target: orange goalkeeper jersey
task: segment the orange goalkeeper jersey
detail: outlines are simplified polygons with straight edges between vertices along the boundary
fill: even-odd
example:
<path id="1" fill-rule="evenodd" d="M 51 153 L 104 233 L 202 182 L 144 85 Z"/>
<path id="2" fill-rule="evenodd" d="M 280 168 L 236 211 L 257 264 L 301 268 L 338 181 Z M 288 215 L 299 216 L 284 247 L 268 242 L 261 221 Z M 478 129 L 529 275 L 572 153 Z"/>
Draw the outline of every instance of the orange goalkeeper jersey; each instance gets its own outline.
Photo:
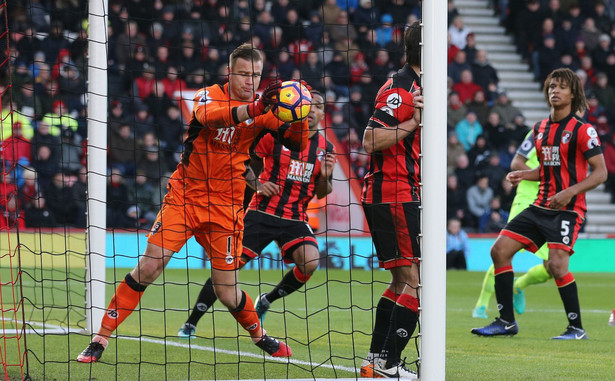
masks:
<path id="1" fill-rule="evenodd" d="M 198 206 L 207 206 L 213 203 L 224 205 L 234 204 L 242 207 L 244 198 L 246 166 L 250 158 L 250 149 L 264 129 L 277 130 L 284 125 L 271 112 L 240 123 L 237 122 L 237 107 L 249 103 L 230 99 L 228 84 L 223 85 L 214 85 L 199 90 L 194 98 L 192 115 L 181 161 L 168 184 L 176 190 L 183 190 L 185 202 Z M 284 137 L 304 147 L 308 144 L 308 130 L 307 119 L 302 122 L 291 125 L 284 133 Z"/>

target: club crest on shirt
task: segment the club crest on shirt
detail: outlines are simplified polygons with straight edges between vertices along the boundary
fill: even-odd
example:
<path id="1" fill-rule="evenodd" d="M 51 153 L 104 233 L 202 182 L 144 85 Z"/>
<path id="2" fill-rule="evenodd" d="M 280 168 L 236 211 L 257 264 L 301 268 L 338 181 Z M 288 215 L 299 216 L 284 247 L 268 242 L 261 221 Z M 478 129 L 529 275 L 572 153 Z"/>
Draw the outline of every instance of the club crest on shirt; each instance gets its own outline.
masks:
<path id="1" fill-rule="evenodd" d="M 314 163 L 307 163 L 299 160 L 291 159 L 288 170 L 287 179 L 308 183 L 310 182 L 314 168 Z"/>
<path id="2" fill-rule="evenodd" d="M 563 144 L 567 144 L 570 140 L 572 133 L 569 131 L 564 131 L 562 135 L 561 141 Z"/>

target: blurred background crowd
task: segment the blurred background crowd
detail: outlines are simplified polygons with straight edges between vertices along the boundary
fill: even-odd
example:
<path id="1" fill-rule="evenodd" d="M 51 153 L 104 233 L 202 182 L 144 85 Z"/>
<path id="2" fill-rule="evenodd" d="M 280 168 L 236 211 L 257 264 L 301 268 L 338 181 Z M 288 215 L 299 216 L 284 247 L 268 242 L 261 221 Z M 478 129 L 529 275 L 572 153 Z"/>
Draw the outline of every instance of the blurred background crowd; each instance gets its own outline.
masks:
<path id="1" fill-rule="evenodd" d="M 164 195 L 167 177 L 177 164 L 187 123 L 177 99 L 194 89 L 226 81 L 227 56 L 239 43 L 250 41 L 266 53 L 261 89 L 274 78 L 304 80 L 327 97 L 325 125 L 340 154 L 346 154 L 356 177 L 363 178 L 370 161 L 361 146 L 363 132 L 372 111 L 375 94 L 386 78 L 404 64 L 402 37 L 405 27 L 421 17 L 421 0 L 259 0 L 215 1 L 109 0 L 108 37 L 109 120 L 108 127 L 108 227 L 150 227 Z M 1 60 L 10 62 L 0 67 L 3 181 L 0 186 L 1 225 L 28 227 L 85 226 L 85 144 L 87 137 L 87 0 L 15 0 L 8 6 L 8 19 L 0 16 L 0 27 L 9 29 L 8 41 L 2 41 Z M 505 221 L 515 192 L 504 179 L 514 153 L 531 126 L 526 126 L 523 111 L 514 107 L 498 83 L 498 73 L 488 61 L 488 51 L 477 49 L 474 34 L 449 0 L 447 203 L 449 218 L 458 218 L 467 231 L 497 232 Z M 615 121 L 615 1 L 530 0 L 524 1 L 493 0 L 489 5 L 515 40 L 518 51 L 531 68 L 538 84 L 555 67 L 569 66 L 583 78 L 591 107 L 584 117 L 595 125 L 602 139 L 609 168 L 609 190 L 615 194 L 615 148 L 612 137 Z"/>

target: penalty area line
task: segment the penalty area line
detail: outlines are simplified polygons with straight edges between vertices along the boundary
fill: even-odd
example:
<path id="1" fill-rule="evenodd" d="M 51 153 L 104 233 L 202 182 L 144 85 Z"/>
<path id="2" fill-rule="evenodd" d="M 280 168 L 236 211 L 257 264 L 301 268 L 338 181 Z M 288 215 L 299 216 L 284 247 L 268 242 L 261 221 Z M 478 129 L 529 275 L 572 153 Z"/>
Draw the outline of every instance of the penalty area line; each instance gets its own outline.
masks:
<path id="1" fill-rule="evenodd" d="M 216 348 L 195 344 L 186 344 L 173 341 L 169 341 L 144 337 L 121 336 L 117 336 L 116 339 L 122 339 L 145 342 L 182 348 L 186 348 L 232 355 L 238 355 L 243 357 L 247 357 L 263 359 L 280 362 L 281 363 L 289 363 L 299 365 L 303 365 L 313 367 L 320 367 L 356 373 L 358 369 L 341 365 L 333 365 L 324 363 L 320 364 L 316 364 L 311 362 L 289 358 L 272 357 L 249 352 L 228 350 L 224 349 Z"/>

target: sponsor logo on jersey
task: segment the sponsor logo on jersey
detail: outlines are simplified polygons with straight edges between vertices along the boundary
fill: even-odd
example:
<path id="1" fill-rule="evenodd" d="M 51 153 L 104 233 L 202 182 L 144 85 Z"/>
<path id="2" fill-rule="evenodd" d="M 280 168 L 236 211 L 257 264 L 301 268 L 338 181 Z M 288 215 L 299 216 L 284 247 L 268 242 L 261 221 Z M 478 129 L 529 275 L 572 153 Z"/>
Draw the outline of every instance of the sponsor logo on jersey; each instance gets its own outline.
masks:
<path id="1" fill-rule="evenodd" d="M 390 107 L 386 106 L 384 106 L 379 109 L 382 111 L 383 111 L 392 116 L 394 116 L 394 112 L 393 111 Z"/>
<path id="2" fill-rule="evenodd" d="M 572 133 L 569 131 L 564 131 L 561 140 L 563 144 L 567 144 L 570 140 Z"/>
<path id="3" fill-rule="evenodd" d="M 560 158 L 559 146 L 541 146 L 542 157 L 542 161 L 544 166 L 560 166 L 561 163 Z"/>
<path id="4" fill-rule="evenodd" d="M 592 139 L 588 140 L 587 145 L 589 149 L 592 149 L 598 146 L 600 146 L 600 143 L 598 139 L 596 138 L 590 138 Z"/>
<path id="5" fill-rule="evenodd" d="M 598 136 L 597 131 L 592 127 L 588 127 L 587 132 L 588 136 L 592 138 L 597 138 Z"/>
<path id="6" fill-rule="evenodd" d="M 310 183 L 314 168 L 314 163 L 308 163 L 298 160 L 291 159 L 290 162 L 287 177 L 287 179 L 308 183 Z"/>

